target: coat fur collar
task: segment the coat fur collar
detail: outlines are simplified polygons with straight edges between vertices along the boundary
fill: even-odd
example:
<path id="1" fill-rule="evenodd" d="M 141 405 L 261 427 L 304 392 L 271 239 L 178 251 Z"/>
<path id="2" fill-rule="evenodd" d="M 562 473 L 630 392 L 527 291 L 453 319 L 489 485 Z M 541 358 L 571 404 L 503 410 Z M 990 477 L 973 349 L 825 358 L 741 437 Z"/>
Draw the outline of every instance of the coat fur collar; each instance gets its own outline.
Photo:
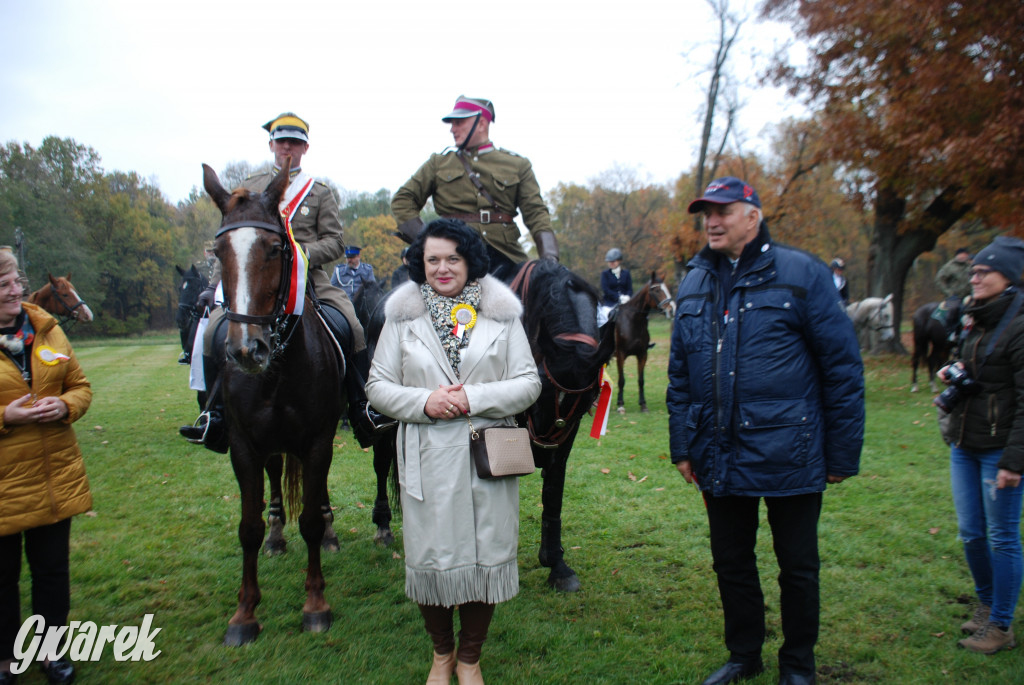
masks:
<path id="1" fill-rule="evenodd" d="M 513 292 L 503 283 L 492 276 L 488 275 L 480 279 L 481 293 L 480 309 L 482 315 L 497 321 L 508 321 L 522 316 L 522 305 Z M 426 307 L 419 290 L 419 284 L 409 281 L 400 286 L 388 300 L 385 306 L 385 315 L 387 320 L 408 321 L 427 315 Z"/>

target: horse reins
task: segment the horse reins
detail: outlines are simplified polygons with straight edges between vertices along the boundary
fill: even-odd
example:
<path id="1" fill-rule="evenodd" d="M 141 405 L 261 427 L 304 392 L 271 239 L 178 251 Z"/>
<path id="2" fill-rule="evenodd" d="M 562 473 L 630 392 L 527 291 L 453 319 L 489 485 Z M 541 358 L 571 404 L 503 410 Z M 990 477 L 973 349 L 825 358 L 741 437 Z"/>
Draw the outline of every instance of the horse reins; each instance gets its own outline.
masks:
<path id="1" fill-rule="evenodd" d="M 527 414 L 528 431 L 533 444 L 545 449 L 555 449 L 562 445 L 568 437 L 572 429 L 582 418 L 582 410 L 575 417 L 585 394 L 597 386 L 600 380 L 600 374 L 588 385 L 579 389 L 568 388 L 558 382 L 550 372 L 545 358 L 539 357 L 539 349 L 535 348 L 534 355 L 542 374 L 561 395 L 576 395 L 567 413 L 563 417 L 560 399 L 556 397 L 552 428 L 546 434 L 539 434 L 536 429 L 532 415 Z M 524 315 L 527 307 L 529 286 L 532 274 L 539 260 L 531 260 L 526 263 L 513 280 L 510 287 L 519 296 L 524 308 Z M 554 336 L 555 340 L 583 343 L 596 349 L 600 346 L 594 337 L 583 333 L 560 333 Z M 536 338 L 532 335 L 530 342 L 533 348 Z"/>
<path id="2" fill-rule="evenodd" d="M 880 317 L 884 308 L 884 304 L 879 306 L 868 316 L 866 325 L 870 325 L 873 320 Z M 892 324 L 886 325 L 881 323 L 871 328 L 871 330 L 878 331 L 884 330 L 888 328 L 893 328 Z M 863 303 L 863 301 L 857 303 L 855 312 L 859 312 Z"/>

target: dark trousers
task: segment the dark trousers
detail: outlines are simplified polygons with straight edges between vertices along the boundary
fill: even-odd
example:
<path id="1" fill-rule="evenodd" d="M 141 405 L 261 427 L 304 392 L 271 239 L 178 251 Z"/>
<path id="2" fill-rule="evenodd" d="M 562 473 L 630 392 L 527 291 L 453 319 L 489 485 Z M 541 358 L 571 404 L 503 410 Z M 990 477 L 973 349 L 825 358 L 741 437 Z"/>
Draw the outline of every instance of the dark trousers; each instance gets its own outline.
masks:
<path id="1" fill-rule="evenodd" d="M 33 614 L 42 615 L 46 626 L 61 626 L 66 624 L 70 605 L 69 558 L 69 542 L 71 518 L 59 522 L 0 537 L 0 661 L 14 658 L 14 644 L 22 623 L 20 607 L 19 578 L 22 565 L 22 539 L 32 581 L 31 596 Z"/>
<path id="2" fill-rule="evenodd" d="M 764 498 L 776 557 L 780 570 L 778 580 L 781 592 L 781 612 L 784 641 L 779 651 L 779 671 L 809 675 L 815 672 L 814 648 L 819 630 L 819 560 L 817 538 L 817 527 L 822 501 L 821 492 L 797 496 Z M 752 662 L 760 658 L 765 635 L 764 599 L 759 580 L 755 551 L 759 503 L 759 497 L 716 497 L 705 495 L 710 531 L 713 566 L 716 573 L 723 607 L 726 645 L 730 652 L 730 662 Z"/>
<path id="3" fill-rule="evenodd" d="M 459 663 L 474 664 L 479 661 L 483 643 L 485 642 L 496 605 L 479 602 L 468 602 L 458 606 L 461 624 L 458 649 L 456 656 Z M 435 652 L 442 655 L 451 653 L 455 648 L 454 621 L 454 607 L 448 607 L 419 604 L 419 608 L 424 619 L 425 627 L 433 642 Z"/>

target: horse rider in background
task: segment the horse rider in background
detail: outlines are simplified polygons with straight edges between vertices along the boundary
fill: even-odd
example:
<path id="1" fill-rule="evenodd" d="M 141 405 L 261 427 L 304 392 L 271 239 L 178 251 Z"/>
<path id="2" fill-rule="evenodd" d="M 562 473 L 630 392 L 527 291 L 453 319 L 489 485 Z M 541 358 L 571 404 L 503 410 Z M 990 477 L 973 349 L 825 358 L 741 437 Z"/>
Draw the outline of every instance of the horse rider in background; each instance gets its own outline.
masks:
<path id="1" fill-rule="evenodd" d="M 967 296 L 971 294 L 970 274 L 971 264 L 971 255 L 967 248 L 961 247 L 956 250 L 954 257 L 941 267 L 937 273 L 935 279 L 936 286 L 945 298 L 936 309 L 932 317 L 942 323 L 945 327 L 950 340 L 954 340 L 959 324 L 958 317 L 949 315 L 951 311 L 959 311 L 960 307 Z"/>
<path id="2" fill-rule="evenodd" d="M 369 366 L 363 329 L 356 316 L 351 302 L 344 291 L 332 286 L 323 266 L 340 258 L 345 252 L 342 226 L 337 202 L 329 187 L 317 180 L 292 216 L 292 228 L 295 239 L 306 252 L 310 266 L 308 278 L 322 307 L 335 310 L 343 316 L 351 331 L 351 351 L 346 351 L 346 374 L 344 383 L 349 405 L 349 416 L 355 428 L 355 435 L 364 446 L 372 443 L 376 429 L 387 425 L 390 421 L 369 409 L 363 388 Z M 262 126 L 270 134 L 269 149 L 274 157 L 274 170 L 252 175 L 243 182 L 241 187 L 251 192 L 262 193 L 290 158 L 290 186 L 302 187 L 310 180 L 301 167 L 302 156 L 309 150 L 309 124 L 292 112 L 285 112 Z M 218 451 L 226 451 L 226 432 L 224 424 L 223 400 L 215 379 L 219 371 L 218 355 L 214 355 L 213 342 L 217 326 L 223 317 L 223 309 L 211 307 L 210 319 L 204 338 L 203 362 L 207 389 L 212 395 L 207 402 L 207 408 L 193 426 L 181 426 L 179 432 L 190 441 Z M 220 279 L 219 264 L 215 270 L 215 279 L 200 298 L 200 306 L 210 306 Z"/>
<path id="3" fill-rule="evenodd" d="M 597 321 L 599 327 L 603 325 L 612 317 L 612 313 L 618 305 L 628 302 L 634 293 L 630 271 L 622 266 L 623 254 L 619 248 L 612 248 L 607 251 L 605 260 L 609 267 L 601 273 L 600 285 L 601 293 L 601 301 L 598 308 Z"/>
<path id="4" fill-rule="evenodd" d="M 849 304 L 849 290 L 847 280 L 844 275 L 845 267 L 845 261 L 837 257 L 832 260 L 831 265 L 833 282 L 836 288 L 844 307 Z"/>
<path id="5" fill-rule="evenodd" d="M 486 243 L 490 260 L 490 272 L 501 280 L 510 281 L 515 266 L 529 259 L 519 242 L 520 230 L 513 218 L 519 210 L 536 246 L 539 257 L 557 260 L 559 253 L 549 214 L 529 159 L 497 147 L 489 139 L 489 127 L 495 120 L 495 109 L 490 100 L 458 96 L 453 111 L 442 117 L 442 121 L 450 124 L 455 146 L 433 154 L 394 195 L 390 206 L 398 224 L 399 236 L 411 243 L 423 227 L 420 212 L 430 197 L 437 213 L 442 217 L 463 220 L 479 233 Z"/>
<path id="6" fill-rule="evenodd" d="M 337 265 L 334 269 L 331 279 L 331 285 L 340 288 L 346 292 L 350 301 L 354 298 L 355 294 L 367 283 L 376 281 L 372 265 L 361 262 L 361 248 L 357 246 L 349 246 L 345 249 L 346 263 Z"/>

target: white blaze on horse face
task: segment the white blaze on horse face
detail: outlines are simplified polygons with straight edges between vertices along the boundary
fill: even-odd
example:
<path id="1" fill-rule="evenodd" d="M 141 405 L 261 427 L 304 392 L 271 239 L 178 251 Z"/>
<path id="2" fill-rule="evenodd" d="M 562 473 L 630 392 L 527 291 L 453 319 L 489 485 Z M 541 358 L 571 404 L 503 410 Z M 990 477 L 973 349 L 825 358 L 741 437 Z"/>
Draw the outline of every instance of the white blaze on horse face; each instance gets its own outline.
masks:
<path id="1" fill-rule="evenodd" d="M 258 233 L 256 229 L 251 227 L 243 227 L 231 231 L 228 236 L 231 247 L 235 257 L 236 278 L 231 309 L 239 314 L 251 315 L 250 308 L 252 304 L 250 295 L 252 287 L 249 282 L 250 263 L 253 259 L 253 251 L 258 239 Z"/>
<path id="2" fill-rule="evenodd" d="M 69 290 L 77 302 L 81 303 L 76 312 L 75 318 L 87 322 L 93 321 L 93 314 L 91 310 L 73 287 Z"/>

